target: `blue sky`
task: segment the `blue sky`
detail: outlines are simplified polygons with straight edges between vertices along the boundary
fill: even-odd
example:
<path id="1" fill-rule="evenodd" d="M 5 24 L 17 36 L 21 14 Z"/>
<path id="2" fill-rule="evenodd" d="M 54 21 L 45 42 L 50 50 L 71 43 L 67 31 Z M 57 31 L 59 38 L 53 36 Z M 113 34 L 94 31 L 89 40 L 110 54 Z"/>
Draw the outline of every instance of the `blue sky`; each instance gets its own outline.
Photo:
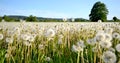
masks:
<path id="1" fill-rule="evenodd" d="M 90 11 L 92 7 L 95 2 L 100 1 L 106 4 L 107 7 L 109 11 L 108 18 L 108 19 L 112 19 L 113 16 L 115 16 L 119 18 L 120 18 L 120 7 L 119 9 L 120 3 L 119 5 L 120 1 L 120 0 L 0 0 L 0 16 L 7 15 L 22 15 L 26 16 L 33 15 L 41 17 L 45 17 L 58 18 L 84 18 L 89 19 L 89 17 Z"/>

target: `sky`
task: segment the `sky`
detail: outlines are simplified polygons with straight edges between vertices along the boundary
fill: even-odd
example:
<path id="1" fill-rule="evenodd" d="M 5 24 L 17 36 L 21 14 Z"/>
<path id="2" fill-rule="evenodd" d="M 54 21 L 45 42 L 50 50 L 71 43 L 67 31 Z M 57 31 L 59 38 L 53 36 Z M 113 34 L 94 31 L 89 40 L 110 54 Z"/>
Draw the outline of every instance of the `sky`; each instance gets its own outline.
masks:
<path id="1" fill-rule="evenodd" d="M 107 9 L 109 10 L 108 19 L 112 19 L 115 15 L 118 18 L 120 18 L 120 7 L 119 9 L 120 4 L 120 0 L 0 0 L 0 16 L 7 15 L 20 15 L 27 16 L 32 15 L 40 17 L 58 18 L 82 18 L 89 19 L 89 15 L 92 8 L 95 2 L 96 3 L 97 1 L 101 1 L 101 2 L 106 4 Z"/>

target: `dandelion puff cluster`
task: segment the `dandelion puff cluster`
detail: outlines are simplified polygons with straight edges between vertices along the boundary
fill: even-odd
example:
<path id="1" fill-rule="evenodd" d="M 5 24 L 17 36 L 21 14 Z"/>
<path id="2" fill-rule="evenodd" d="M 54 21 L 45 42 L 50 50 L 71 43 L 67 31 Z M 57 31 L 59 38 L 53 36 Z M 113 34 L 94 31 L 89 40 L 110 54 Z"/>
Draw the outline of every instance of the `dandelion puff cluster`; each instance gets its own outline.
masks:
<path id="1" fill-rule="evenodd" d="M 116 61 L 116 57 L 115 53 L 114 53 L 110 51 L 105 51 L 107 52 L 104 52 L 102 57 L 104 62 L 107 63 L 115 63 Z"/>
<path id="2" fill-rule="evenodd" d="M 120 51 L 120 44 L 117 44 L 116 47 L 116 49 L 119 53 Z"/>

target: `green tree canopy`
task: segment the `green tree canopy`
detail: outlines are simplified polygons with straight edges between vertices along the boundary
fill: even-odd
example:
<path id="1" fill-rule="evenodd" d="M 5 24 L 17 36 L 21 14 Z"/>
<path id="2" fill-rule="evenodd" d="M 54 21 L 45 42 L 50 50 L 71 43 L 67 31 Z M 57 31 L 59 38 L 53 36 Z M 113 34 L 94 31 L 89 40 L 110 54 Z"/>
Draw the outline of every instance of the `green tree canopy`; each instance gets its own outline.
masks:
<path id="1" fill-rule="evenodd" d="M 13 19 L 5 15 L 3 17 L 4 20 L 9 22 L 14 21 Z"/>
<path id="2" fill-rule="evenodd" d="M 118 19 L 115 15 L 113 18 L 113 21 L 118 21 Z"/>
<path id="3" fill-rule="evenodd" d="M 0 23 L 2 21 L 2 17 L 0 15 Z"/>
<path id="4" fill-rule="evenodd" d="M 90 20 L 95 22 L 99 20 L 106 21 L 107 21 L 107 19 L 108 9 L 107 9 L 105 4 L 100 2 L 99 0 L 98 2 L 97 2 L 94 4 L 92 10 L 91 8 L 91 13 L 89 15 Z"/>
<path id="5" fill-rule="evenodd" d="M 33 16 L 31 15 L 25 19 L 27 20 L 25 21 L 34 22 L 38 21 L 36 17 L 37 16 Z"/>

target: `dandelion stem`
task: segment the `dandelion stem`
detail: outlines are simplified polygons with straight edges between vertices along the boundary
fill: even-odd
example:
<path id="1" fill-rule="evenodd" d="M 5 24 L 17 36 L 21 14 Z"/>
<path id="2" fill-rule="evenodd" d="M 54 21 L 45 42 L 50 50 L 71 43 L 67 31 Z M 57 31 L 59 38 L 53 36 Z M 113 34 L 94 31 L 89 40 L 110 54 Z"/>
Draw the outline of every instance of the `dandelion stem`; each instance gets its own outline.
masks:
<path id="1" fill-rule="evenodd" d="M 96 63 L 96 53 L 94 53 L 94 63 Z"/>
<path id="2" fill-rule="evenodd" d="M 80 56 L 80 52 L 78 52 L 77 61 L 77 63 L 79 63 Z"/>

